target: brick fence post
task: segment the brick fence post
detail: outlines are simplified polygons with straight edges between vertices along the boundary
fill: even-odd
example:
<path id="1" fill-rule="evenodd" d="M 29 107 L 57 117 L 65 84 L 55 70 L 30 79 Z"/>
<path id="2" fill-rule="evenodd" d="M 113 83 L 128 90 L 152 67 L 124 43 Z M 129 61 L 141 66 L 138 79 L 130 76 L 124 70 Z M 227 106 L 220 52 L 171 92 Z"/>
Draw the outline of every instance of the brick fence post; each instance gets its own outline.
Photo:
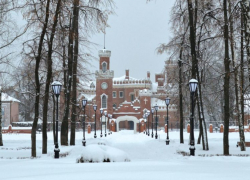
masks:
<path id="1" fill-rule="evenodd" d="M 212 133 L 213 133 L 213 125 L 211 123 L 209 126 L 209 132 Z"/>
<path id="2" fill-rule="evenodd" d="M 223 133 L 224 131 L 224 125 L 222 123 L 220 126 L 220 133 Z"/>
<path id="3" fill-rule="evenodd" d="M 187 124 L 187 133 L 190 133 L 190 124 Z"/>

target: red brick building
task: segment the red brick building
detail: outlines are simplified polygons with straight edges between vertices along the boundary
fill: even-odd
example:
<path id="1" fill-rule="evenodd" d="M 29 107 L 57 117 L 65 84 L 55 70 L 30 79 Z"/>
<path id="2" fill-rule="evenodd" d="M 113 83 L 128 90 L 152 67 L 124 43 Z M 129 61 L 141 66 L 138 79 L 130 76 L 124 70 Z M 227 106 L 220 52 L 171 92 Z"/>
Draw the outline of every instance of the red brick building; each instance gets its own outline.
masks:
<path id="1" fill-rule="evenodd" d="M 129 75 L 129 70 L 125 70 L 125 75 L 118 78 L 114 77 L 114 71 L 110 69 L 111 58 L 111 51 L 104 49 L 99 51 L 99 68 L 95 74 L 95 81 L 91 81 L 88 86 L 84 86 L 82 90 L 80 90 L 80 99 L 84 98 L 88 99 L 88 104 L 86 107 L 86 122 L 94 123 L 95 119 L 95 113 L 92 105 L 97 104 L 96 118 L 97 122 L 97 128 L 100 129 L 101 116 L 100 109 L 102 109 L 112 116 L 113 122 L 115 122 L 117 132 L 121 129 L 133 129 L 137 132 L 140 126 L 139 121 L 143 116 L 146 111 L 151 112 L 145 125 L 149 124 L 150 130 L 152 126 L 152 118 L 154 129 L 155 129 L 155 124 L 156 111 L 153 115 L 150 110 L 156 105 L 160 106 L 157 112 L 158 122 L 158 128 L 164 129 L 165 121 L 167 114 L 165 100 L 166 96 L 171 98 L 169 109 L 169 126 L 174 125 L 176 128 L 176 125 L 179 121 L 177 110 L 177 108 L 174 91 L 174 87 L 171 79 L 169 73 L 167 73 L 168 69 L 172 70 L 174 66 L 170 61 L 166 61 L 165 67 L 161 73 L 155 75 L 155 82 L 151 82 L 150 77 L 150 72 L 147 72 L 147 79 L 138 79 L 134 78 Z M 108 129 L 109 127 L 108 116 L 106 119 Z M 105 118 L 103 113 L 103 126 L 105 123 Z"/>

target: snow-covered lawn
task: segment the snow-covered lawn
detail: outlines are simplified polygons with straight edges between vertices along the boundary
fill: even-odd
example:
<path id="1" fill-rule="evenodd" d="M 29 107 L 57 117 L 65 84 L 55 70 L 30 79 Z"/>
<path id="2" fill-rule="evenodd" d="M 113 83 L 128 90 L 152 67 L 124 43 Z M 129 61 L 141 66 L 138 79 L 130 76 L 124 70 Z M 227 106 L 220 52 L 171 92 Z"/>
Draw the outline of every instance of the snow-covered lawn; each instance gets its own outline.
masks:
<path id="1" fill-rule="evenodd" d="M 158 179 L 179 180 L 192 180 L 190 179 L 215 180 L 238 179 L 240 178 L 249 179 L 250 157 L 228 156 L 216 156 L 208 157 L 211 155 L 223 154 L 223 133 L 208 133 L 209 145 L 210 151 L 203 151 L 201 145 L 196 145 L 195 157 L 183 156 L 178 152 L 185 152 L 189 153 L 188 134 L 184 132 L 185 144 L 179 144 L 179 131 L 170 131 L 169 135 L 170 139 L 170 146 L 165 144 L 166 134 L 162 131 L 158 133 L 159 139 L 152 138 L 142 133 L 133 135 L 133 131 L 122 131 L 100 138 L 100 132 L 97 131 L 98 138 L 94 139 L 94 134 L 86 134 L 87 146 L 83 147 L 81 143 L 82 139 L 82 132 L 76 132 L 76 146 L 60 146 L 60 154 L 67 155 L 58 159 L 54 159 L 54 147 L 52 139 L 52 133 L 48 133 L 48 154 L 44 155 L 41 154 L 42 141 L 42 134 L 37 134 L 37 154 L 38 158 L 30 159 L 31 147 L 30 134 L 3 134 L 4 146 L 0 147 L 0 180 L 53 180 L 76 180 L 80 179 L 89 180 L 148 180 Z M 230 154 L 236 155 L 241 154 L 249 155 L 250 147 L 245 152 L 241 152 L 239 146 L 237 149 L 236 144 L 239 138 L 239 133 L 230 133 Z M 104 157 L 117 162 L 105 163 L 76 163 L 81 156 L 94 160 L 100 160 Z M 250 141 L 250 133 L 245 133 L 246 141 Z M 198 132 L 195 132 L 195 137 L 198 138 Z"/>

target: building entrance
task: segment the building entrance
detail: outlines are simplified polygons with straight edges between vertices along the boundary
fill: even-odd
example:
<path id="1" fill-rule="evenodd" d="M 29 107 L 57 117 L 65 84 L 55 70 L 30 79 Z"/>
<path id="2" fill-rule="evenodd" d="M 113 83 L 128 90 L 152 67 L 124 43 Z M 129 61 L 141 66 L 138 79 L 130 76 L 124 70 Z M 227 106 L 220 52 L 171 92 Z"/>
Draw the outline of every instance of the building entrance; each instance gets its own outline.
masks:
<path id="1" fill-rule="evenodd" d="M 138 124 L 139 122 L 139 121 L 136 117 L 132 116 L 121 116 L 117 118 L 116 121 L 117 132 L 119 132 L 120 128 L 120 124 L 122 128 L 123 127 L 127 127 L 126 126 L 128 127 L 125 129 L 134 130 L 134 133 L 136 133 L 137 122 Z"/>

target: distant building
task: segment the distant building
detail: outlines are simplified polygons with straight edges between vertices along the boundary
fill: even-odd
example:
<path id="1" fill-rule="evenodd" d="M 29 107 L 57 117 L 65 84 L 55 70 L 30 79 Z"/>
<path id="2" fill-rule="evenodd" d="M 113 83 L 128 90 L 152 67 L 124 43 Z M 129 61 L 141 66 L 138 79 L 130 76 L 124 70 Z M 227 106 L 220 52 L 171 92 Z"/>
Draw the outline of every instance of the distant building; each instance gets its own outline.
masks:
<path id="1" fill-rule="evenodd" d="M 139 120 L 143 118 L 144 112 L 150 111 L 149 120 L 150 133 L 151 132 L 152 120 L 151 108 L 154 108 L 155 104 L 159 106 L 159 109 L 157 113 L 158 119 L 158 128 L 164 128 L 167 114 L 165 100 L 166 97 L 170 97 L 171 101 L 169 107 L 169 128 L 179 128 L 179 120 L 177 111 L 176 90 L 172 74 L 177 72 L 173 69 L 177 66 L 171 61 L 167 61 L 161 73 L 155 75 L 155 81 L 153 84 L 150 79 L 150 72 L 147 72 L 147 79 L 138 79 L 134 78 L 129 75 L 129 69 L 125 70 L 125 75 L 121 77 L 114 77 L 114 71 L 110 69 L 110 63 L 111 51 L 104 49 L 99 51 L 99 68 L 95 74 L 95 81 L 91 81 L 88 85 L 83 85 L 79 91 L 80 99 L 84 98 L 88 99 L 88 104 L 86 108 L 86 113 L 87 117 L 86 122 L 94 122 L 94 113 L 92 105 L 97 104 L 97 109 L 96 116 L 98 129 L 100 128 L 101 116 L 100 111 L 101 107 L 107 114 L 111 114 L 113 119 L 116 123 L 116 129 L 138 129 L 139 125 Z M 105 118 L 103 113 L 102 121 L 105 123 Z M 155 122 L 156 113 L 154 113 L 153 118 Z M 107 121 L 107 127 L 109 124 Z M 155 130 L 155 124 L 154 125 L 153 124 Z"/>
<path id="2" fill-rule="evenodd" d="M 20 101 L 10 96 L 5 93 L 2 93 L 1 99 L 2 103 L 2 127 L 6 127 L 12 123 L 13 122 L 18 122 L 19 120 L 19 105 Z"/>

